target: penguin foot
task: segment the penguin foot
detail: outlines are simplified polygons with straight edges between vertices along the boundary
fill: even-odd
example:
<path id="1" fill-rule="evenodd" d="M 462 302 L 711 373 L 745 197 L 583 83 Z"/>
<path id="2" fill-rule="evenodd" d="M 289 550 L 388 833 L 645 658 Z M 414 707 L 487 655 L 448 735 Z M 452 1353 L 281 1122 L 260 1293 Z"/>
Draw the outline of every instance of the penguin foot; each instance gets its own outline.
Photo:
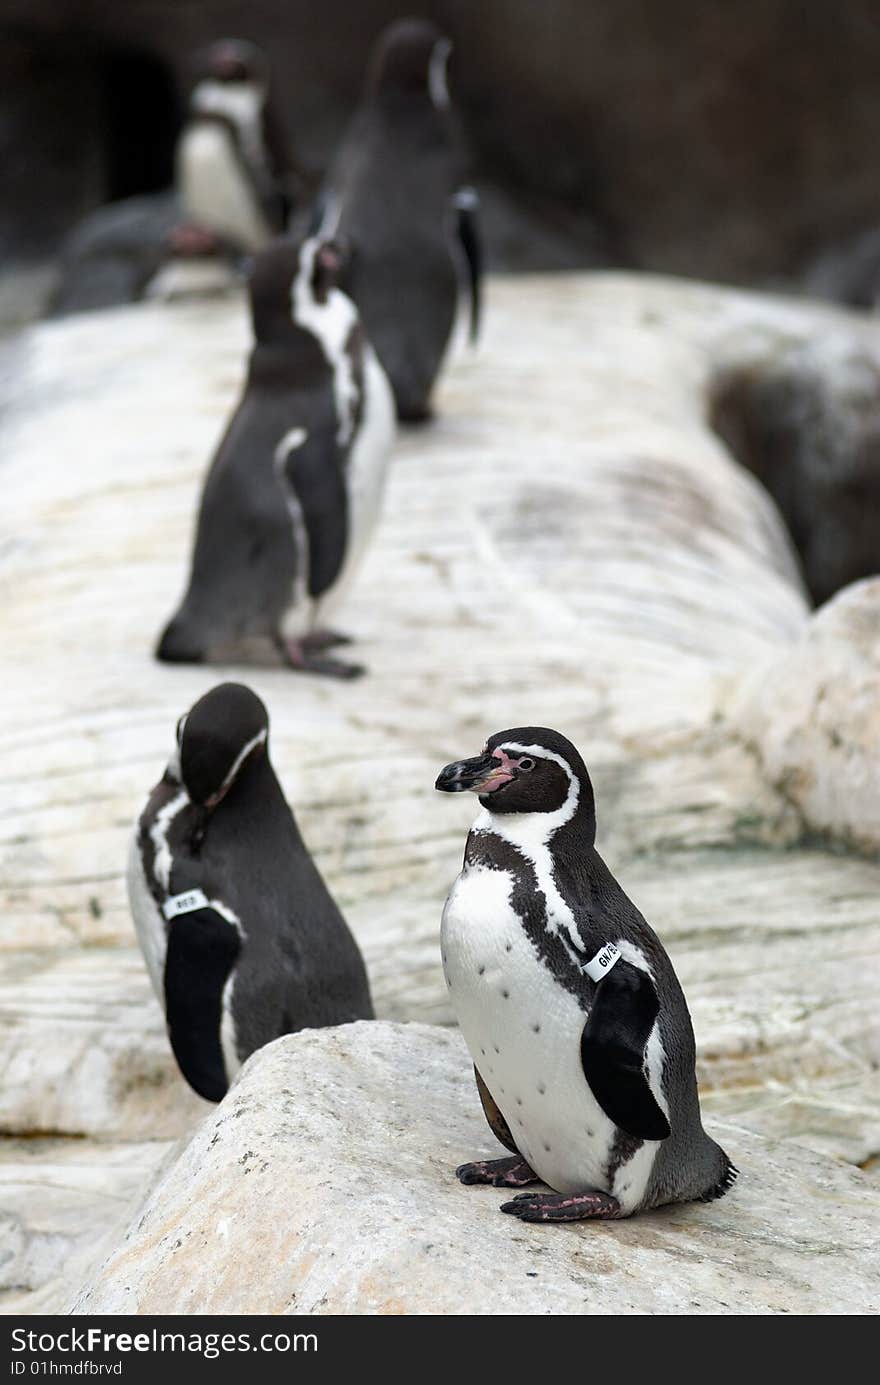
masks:
<path id="1" fill-rule="evenodd" d="M 353 642 L 350 636 L 329 629 L 327 630 L 313 630 L 300 641 L 302 647 L 308 651 L 320 651 L 334 646 L 351 644 Z"/>
<path id="2" fill-rule="evenodd" d="M 518 1156 L 514 1157 L 468 1163 L 463 1164 L 456 1169 L 456 1176 L 465 1185 L 481 1184 L 499 1187 L 523 1187 L 538 1181 L 538 1177 L 527 1162 Z"/>
<path id="3" fill-rule="evenodd" d="M 280 640 L 279 645 L 280 652 L 290 668 L 296 671 L 349 680 L 362 676 L 366 671 L 363 666 L 348 663 L 316 652 L 307 645 L 306 641 Z"/>
<path id="4" fill-rule="evenodd" d="M 526 1222 L 567 1222 L 588 1219 L 607 1219 L 619 1216 L 621 1212 L 619 1201 L 609 1194 L 599 1191 L 591 1191 L 580 1195 L 533 1193 L 522 1194 L 501 1206 L 501 1211 L 513 1215 Z"/>

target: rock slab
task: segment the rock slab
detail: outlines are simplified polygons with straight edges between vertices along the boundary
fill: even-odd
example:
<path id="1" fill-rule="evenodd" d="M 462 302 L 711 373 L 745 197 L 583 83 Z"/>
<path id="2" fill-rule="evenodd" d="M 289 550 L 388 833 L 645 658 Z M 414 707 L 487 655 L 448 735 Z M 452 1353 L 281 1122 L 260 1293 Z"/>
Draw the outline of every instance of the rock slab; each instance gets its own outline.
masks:
<path id="1" fill-rule="evenodd" d="M 800 1148 L 756 1137 L 731 1124 L 709 1123 L 741 1168 L 739 1184 L 719 1203 L 668 1207 L 624 1222 L 552 1227 L 525 1226 L 499 1213 L 504 1190 L 461 1187 L 453 1175 L 458 1162 L 501 1152 L 482 1118 L 465 1047 L 457 1033 L 431 1026 L 373 1022 L 290 1036 L 253 1055 L 229 1094 L 154 1188 L 125 1237 L 72 1307 L 75 1314 L 615 1314 L 870 1314 L 880 1308 L 880 1192 L 858 1171 Z"/>

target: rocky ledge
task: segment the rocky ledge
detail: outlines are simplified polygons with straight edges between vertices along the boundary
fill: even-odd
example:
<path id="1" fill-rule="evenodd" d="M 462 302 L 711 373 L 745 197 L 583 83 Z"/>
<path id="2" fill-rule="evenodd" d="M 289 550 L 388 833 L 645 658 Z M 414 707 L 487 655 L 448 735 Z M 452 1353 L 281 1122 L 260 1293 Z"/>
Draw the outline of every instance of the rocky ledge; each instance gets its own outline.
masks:
<path id="1" fill-rule="evenodd" d="M 473 805 L 433 794 L 436 770 L 506 725 L 555 724 L 579 745 L 596 783 L 600 851 L 669 948 L 694 1014 L 703 1105 L 710 1118 L 743 1126 L 730 1140 L 745 1180 L 726 1202 L 614 1226 L 528 1234 L 497 1213 L 495 1196 L 458 1189 L 449 1167 L 485 1141 L 456 1039 L 406 1027 L 397 1036 L 404 1074 L 422 1052 L 451 1055 L 399 1095 L 412 1154 L 404 1166 L 378 1136 L 355 1181 L 340 1149 L 319 1175 L 332 1187 L 379 1186 L 379 1208 L 423 1203 L 434 1246 L 486 1244 L 486 1276 L 473 1276 L 447 1254 L 438 1301 L 502 1291 L 493 1282 L 513 1247 L 538 1247 L 542 1256 L 610 1254 L 652 1230 L 673 1268 L 643 1250 L 617 1281 L 622 1302 L 680 1305 L 676 1238 L 715 1235 L 703 1276 L 746 1275 L 777 1243 L 850 1247 L 815 1265 L 846 1267 L 863 1246 L 874 1193 L 853 1165 L 875 1177 L 880 1140 L 877 899 L 880 895 L 877 702 L 879 582 L 859 582 L 812 615 L 780 513 L 710 427 L 715 381 L 811 342 L 859 352 L 879 355 L 875 325 L 834 310 L 683 282 L 613 274 L 521 277 L 490 282 L 484 343 L 450 359 L 432 427 L 401 434 L 377 538 L 341 618 L 370 674 L 357 685 L 333 686 L 276 668 L 171 668 L 151 660 L 152 641 L 181 592 L 199 483 L 242 377 L 247 328 L 240 301 L 121 310 L 36 328 L 18 342 L 4 387 L 2 563 L 7 667 L 0 725 L 0 868 L 4 883 L 0 1023 L 0 1307 L 7 1311 L 60 1309 L 119 1237 L 172 1142 L 227 1119 L 191 1097 L 176 1071 L 132 932 L 122 879 L 130 824 L 165 762 L 177 716 L 216 680 L 246 677 L 271 709 L 273 759 L 309 846 L 363 946 L 380 1019 L 451 1024 L 436 942 L 442 901 L 458 866 Z M 280 1150 L 320 1119 L 322 1082 L 362 1081 L 369 1046 L 341 1059 L 354 1033 L 281 1046 L 297 1099 L 277 1128 Z M 786 1286 L 792 1311 L 813 1311 L 824 1289 L 804 1249 L 802 1277 L 748 1279 L 755 1310 L 771 1311 Z M 300 1054 L 324 1053 L 338 1055 L 293 1085 Z M 430 1095 L 461 1079 L 454 1118 Z M 275 1091 L 262 1057 L 247 1073 L 248 1090 L 266 1074 L 265 1110 Z M 381 1277 L 358 1301 L 384 1303 Z M 239 1274 L 260 1308 L 260 1279 Z M 295 1210 L 297 1180 L 283 1191 Z"/>
<path id="2" fill-rule="evenodd" d="M 740 1167 L 740 1181 L 721 1202 L 668 1207 L 624 1222 L 528 1227 L 500 1213 L 504 1190 L 460 1186 L 452 1171 L 461 1161 L 503 1153 L 482 1118 L 466 1048 L 457 1033 L 429 1025 L 360 1024 L 284 1038 L 253 1056 L 217 1112 L 205 1120 L 172 1167 L 161 1177 L 120 1244 L 75 1303 L 75 1314 L 665 1314 L 870 1313 L 880 1307 L 880 1276 L 874 1256 L 880 1231 L 880 1192 L 860 1173 L 783 1142 L 762 1139 L 729 1122 L 710 1124 Z"/>

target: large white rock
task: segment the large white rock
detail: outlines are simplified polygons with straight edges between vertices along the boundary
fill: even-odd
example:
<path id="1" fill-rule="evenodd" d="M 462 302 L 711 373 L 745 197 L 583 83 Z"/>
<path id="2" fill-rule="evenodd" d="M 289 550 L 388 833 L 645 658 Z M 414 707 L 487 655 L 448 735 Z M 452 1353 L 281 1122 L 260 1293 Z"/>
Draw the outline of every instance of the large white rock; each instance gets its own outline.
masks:
<path id="1" fill-rule="evenodd" d="M 306 838 L 364 949 L 380 1017 L 451 1022 L 436 946 L 441 901 L 458 868 L 472 805 L 431 791 L 438 767 L 506 725 L 557 724 L 580 745 L 597 783 L 601 850 L 669 945 L 695 1011 L 702 1080 L 713 1111 L 862 1163 L 879 1147 L 871 1073 L 880 1056 L 876 914 L 880 866 L 798 845 L 818 830 L 854 843 L 848 812 L 856 755 L 816 794 L 791 794 L 792 771 L 820 781 L 825 749 L 798 732 L 773 749 L 773 719 L 801 727 L 809 709 L 793 679 L 785 708 L 766 686 L 760 711 L 744 715 L 743 678 L 796 657 L 824 617 L 811 618 L 780 518 L 758 485 L 736 465 L 706 424 L 710 386 L 717 372 L 821 336 L 868 342 L 876 327 L 835 311 L 697 285 L 625 275 L 563 275 L 492 281 L 484 344 L 450 363 L 436 424 L 401 436 L 377 539 L 339 622 L 353 633 L 371 676 L 357 685 L 333 685 L 275 668 L 173 668 L 151 660 L 152 641 L 181 594 L 200 480 L 241 381 L 248 334 L 242 302 L 142 307 L 41 326 L 26 336 L 3 388 L 2 632 L 8 659 L 0 689 L 0 1067 L 0 1133 L 135 1141 L 184 1134 L 205 1110 L 177 1075 L 134 943 L 122 882 L 129 826 L 163 767 L 178 714 L 221 677 L 247 677 L 271 708 L 274 759 Z M 840 704 L 868 653 L 841 628 L 826 652 L 840 673 Z M 32 1180 L 31 1225 L 49 1224 L 58 1198 L 40 1172 Z M 0 1210 L 17 1211 L 16 1179 L 28 1169 L 14 1144 Z M 107 1191 L 130 1195 L 124 1168 L 107 1164 Z"/>
<path id="2" fill-rule="evenodd" d="M 252 1057 L 232 1091 L 154 1188 L 125 1237 L 74 1304 L 76 1314 L 768 1314 L 870 1314 L 880 1308 L 880 1192 L 855 1170 L 790 1145 L 760 1139 L 731 1124 L 711 1124 L 740 1169 L 740 1182 L 721 1202 L 667 1208 L 623 1222 L 560 1227 L 525 1226 L 499 1212 L 505 1190 L 465 1188 L 454 1177 L 453 1168 L 465 1159 L 502 1153 L 482 1118 L 466 1051 L 458 1034 L 426 1025 L 361 1024 L 282 1039 Z"/>
<path id="3" fill-rule="evenodd" d="M 765 776 L 795 806 L 808 830 L 866 852 L 880 853 L 880 577 L 854 583 L 817 611 L 796 642 L 744 680 L 736 695 L 734 713 L 744 736 L 759 754 Z"/>

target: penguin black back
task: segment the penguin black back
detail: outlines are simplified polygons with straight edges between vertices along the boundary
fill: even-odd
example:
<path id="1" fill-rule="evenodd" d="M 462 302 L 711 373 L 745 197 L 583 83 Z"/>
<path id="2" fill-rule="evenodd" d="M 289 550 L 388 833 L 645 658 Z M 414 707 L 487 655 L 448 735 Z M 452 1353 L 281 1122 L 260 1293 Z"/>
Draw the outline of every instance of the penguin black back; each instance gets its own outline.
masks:
<path id="1" fill-rule="evenodd" d="M 172 1047 L 185 1078 L 202 1096 L 219 1101 L 239 1066 L 251 1052 L 284 1033 L 373 1017 L 368 984 L 359 950 L 304 844 L 268 757 L 268 715 L 260 699 L 244 685 L 227 683 L 210 690 L 178 723 L 178 748 L 139 820 L 129 864 L 129 894 L 137 931 L 157 993 L 164 1006 Z"/>
<path id="2" fill-rule="evenodd" d="M 459 263 L 466 254 L 475 315 L 479 293 L 479 243 L 473 211 L 466 213 L 457 198 L 464 180 L 465 162 L 462 140 L 451 109 L 445 74 L 452 43 L 429 21 L 409 19 L 393 23 L 378 39 L 368 70 L 364 100 L 352 122 L 326 180 L 314 221 L 324 232 L 343 236 L 352 248 L 343 283 L 360 310 L 368 334 L 391 381 L 400 418 L 414 423 L 430 416 L 430 395 L 453 327 L 459 287 Z"/>

